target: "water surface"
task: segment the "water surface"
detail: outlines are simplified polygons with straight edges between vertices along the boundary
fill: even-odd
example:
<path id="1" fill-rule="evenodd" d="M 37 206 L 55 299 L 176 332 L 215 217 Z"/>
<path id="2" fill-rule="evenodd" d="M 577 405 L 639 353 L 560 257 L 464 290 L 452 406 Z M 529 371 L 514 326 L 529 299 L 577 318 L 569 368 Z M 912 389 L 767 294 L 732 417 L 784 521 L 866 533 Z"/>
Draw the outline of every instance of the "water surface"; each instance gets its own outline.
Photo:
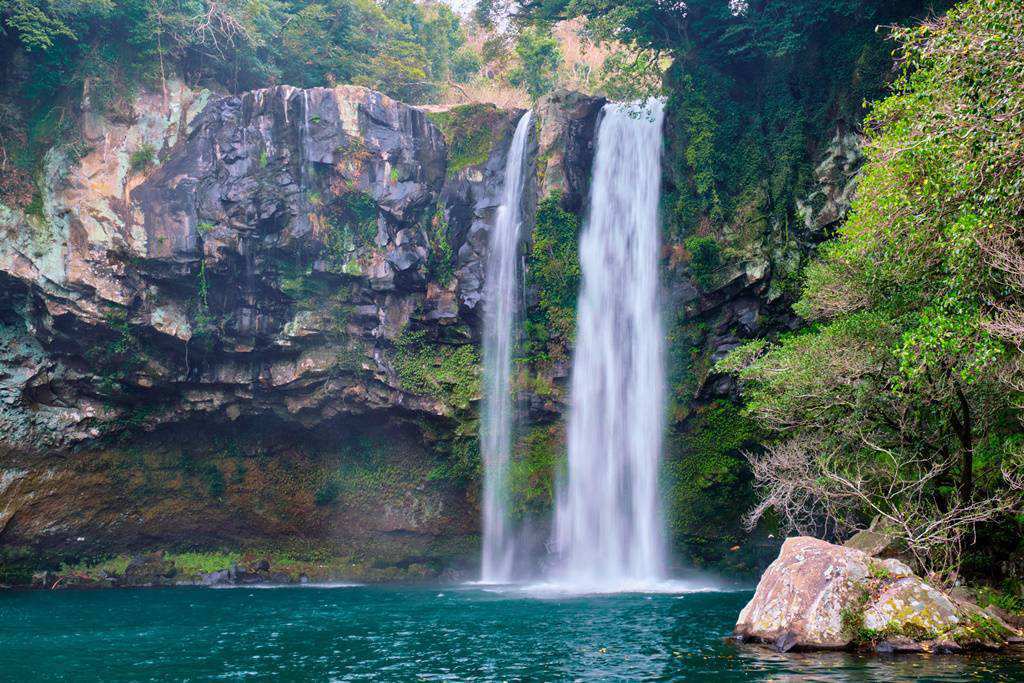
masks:
<path id="1" fill-rule="evenodd" d="M 778 655 L 759 649 L 729 645 L 723 641 L 750 593 L 643 594 L 576 597 L 458 587 L 338 587 L 327 589 L 291 587 L 272 590 L 250 589 L 210 590 L 188 588 L 140 590 L 0 592 L 0 680 L 94 680 L 111 681 L 261 679 L 294 680 L 708 680 L 723 681 L 770 680 L 886 681 L 913 680 L 1022 680 L 1023 661 L 1008 657 L 858 657 L 846 654 Z"/>

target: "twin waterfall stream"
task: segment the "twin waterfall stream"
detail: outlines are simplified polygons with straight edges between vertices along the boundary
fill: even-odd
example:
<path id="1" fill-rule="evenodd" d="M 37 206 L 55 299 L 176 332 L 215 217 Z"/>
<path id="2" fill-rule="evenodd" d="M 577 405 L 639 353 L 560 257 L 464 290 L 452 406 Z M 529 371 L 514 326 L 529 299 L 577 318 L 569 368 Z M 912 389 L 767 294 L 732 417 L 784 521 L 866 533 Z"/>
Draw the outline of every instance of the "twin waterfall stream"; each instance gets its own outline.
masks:
<path id="1" fill-rule="evenodd" d="M 528 111 L 520 120 L 514 133 L 505 168 L 503 196 L 490 238 L 486 274 L 484 333 L 484 380 L 485 392 L 481 425 L 481 451 L 484 462 L 482 580 L 491 583 L 508 583 L 512 578 L 514 555 L 514 541 L 507 514 L 507 477 L 510 458 L 514 408 L 511 383 L 512 353 L 516 336 L 521 278 L 518 266 L 525 160 L 532 124 L 532 113 Z"/>
<path id="2" fill-rule="evenodd" d="M 526 112 L 517 126 L 506 164 L 503 198 L 490 239 L 486 279 L 484 350 L 485 393 L 480 435 L 484 467 L 482 583 L 507 583 L 535 577 L 518 574 L 529 559 L 539 564 L 544 583 L 572 591 L 605 592 L 651 587 L 665 580 L 664 546 L 658 482 L 664 400 L 663 336 L 658 307 L 659 193 L 661 177 L 662 103 L 653 100 L 642 105 L 606 104 L 598 128 L 588 213 L 579 248 L 583 280 L 578 300 L 576 344 L 571 380 L 567 469 L 559 478 L 549 559 L 519 557 L 526 549 L 509 517 L 507 482 L 515 424 L 511 377 L 523 277 L 520 271 L 522 210 L 532 115 Z"/>

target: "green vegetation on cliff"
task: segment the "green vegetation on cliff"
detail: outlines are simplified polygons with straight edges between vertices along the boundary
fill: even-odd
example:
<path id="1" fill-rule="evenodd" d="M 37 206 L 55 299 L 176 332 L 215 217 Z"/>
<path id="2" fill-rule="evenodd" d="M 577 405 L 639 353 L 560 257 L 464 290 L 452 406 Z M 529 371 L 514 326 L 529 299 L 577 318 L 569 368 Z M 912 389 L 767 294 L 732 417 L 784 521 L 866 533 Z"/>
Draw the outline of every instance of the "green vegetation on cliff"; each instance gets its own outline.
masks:
<path id="1" fill-rule="evenodd" d="M 526 340 L 525 356 L 528 360 L 535 361 L 567 358 L 575 330 L 575 309 L 581 273 L 577 247 L 581 225 L 579 216 L 563 209 L 561 205 L 561 193 L 556 191 L 541 201 L 538 207 L 532 237 L 532 245 L 527 263 L 526 278 L 527 289 L 536 300 L 536 305 L 530 307 L 524 324 Z"/>
<path id="2" fill-rule="evenodd" d="M 431 397 L 441 401 L 455 410 L 464 411 L 470 408 L 470 404 L 480 397 L 480 364 L 479 353 L 475 346 L 467 344 L 458 345 L 429 343 L 422 331 L 407 331 L 396 341 L 394 366 L 403 390 L 414 394 Z"/>
<path id="3" fill-rule="evenodd" d="M 1024 267 L 1021 262 L 1024 194 L 1024 166 L 1020 161 L 1020 132 L 1024 126 L 1024 6 L 1012 0 L 969 0 L 938 21 L 899 31 L 902 71 L 891 96 L 875 105 L 869 119 L 868 159 L 849 220 L 808 269 L 798 312 L 814 324 L 769 346 L 758 341 L 735 352 L 723 366 L 738 371 L 747 384 L 748 412 L 780 437 L 753 465 L 763 499 L 754 517 L 771 508 L 791 526 L 812 533 L 844 532 L 879 516 L 922 566 L 954 578 L 966 543 L 992 526 L 1010 527 L 1020 547 L 1023 478 L 1021 469 L 1020 350 L 1024 335 Z"/>
<path id="4" fill-rule="evenodd" d="M 441 130 L 448 148 L 448 175 L 453 176 L 471 166 L 480 165 L 486 162 L 491 152 L 501 140 L 505 130 L 506 114 L 491 104 L 469 104 L 455 107 L 445 111 L 428 113 L 428 117 Z"/>

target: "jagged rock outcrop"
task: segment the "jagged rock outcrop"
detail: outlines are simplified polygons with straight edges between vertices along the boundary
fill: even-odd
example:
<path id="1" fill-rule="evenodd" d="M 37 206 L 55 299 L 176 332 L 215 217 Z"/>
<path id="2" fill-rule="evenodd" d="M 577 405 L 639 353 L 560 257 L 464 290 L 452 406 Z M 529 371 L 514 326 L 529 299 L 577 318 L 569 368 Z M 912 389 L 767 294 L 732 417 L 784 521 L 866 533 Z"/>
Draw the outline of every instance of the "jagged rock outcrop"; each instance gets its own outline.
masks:
<path id="1" fill-rule="evenodd" d="M 590 96 L 570 91 L 558 90 L 540 101 L 537 107 L 537 115 L 541 123 L 538 144 L 539 148 L 536 166 L 540 185 L 539 195 L 544 198 L 555 192 L 560 194 L 563 208 L 572 212 L 581 213 L 585 207 L 588 196 L 591 170 L 597 138 L 596 133 L 602 108 L 606 103 L 605 98 Z"/>
<path id="2" fill-rule="evenodd" d="M 764 642 L 784 652 L 793 649 L 836 649 L 852 647 L 870 647 L 883 651 L 958 651 L 967 647 L 999 647 L 1021 635 L 995 615 L 974 605 L 960 603 L 916 576 L 907 566 L 897 559 L 878 560 L 857 549 L 840 546 L 809 537 L 793 537 L 783 543 L 779 556 L 764 573 L 753 598 L 740 613 L 734 633 L 739 640 Z"/>
<path id="3" fill-rule="evenodd" d="M 283 86 L 234 97 L 210 98 L 178 86 L 168 107 L 153 94 L 139 99 L 135 125 L 100 123 L 88 117 L 77 162 L 63 149 L 48 154 L 43 217 L 6 214 L 0 263 L 7 285 L 7 329 L 23 328 L 4 348 L 36 393 L 19 397 L 12 382 L 0 418 L 10 428 L 5 447 L 63 446 L 107 432 L 138 403 L 159 404 L 146 423 L 179 421 L 190 413 L 266 414 L 306 423 L 345 413 L 397 407 L 443 416 L 450 409 L 435 398 L 406 391 L 389 350 L 409 323 L 434 329 L 461 324 L 454 283 L 440 284 L 432 277 L 431 246 L 442 238 L 433 219 L 445 179 L 446 149 L 440 133 L 422 112 L 365 89 L 353 87 L 301 90 Z M 469 342 L 469 331 L 454 335 Z"/>
<path id="4" fill-rule="evenodd" d="M 399 577 L 406 567 L 438 571 L 475 554 L 474 420 L 479 392 L 478 331 L 488 231 L 499 203 L 508 144 L 522 111 L 470 108 L 451 113 L 413 108 L 365 88 L 273 88 L 224 97 L 173 82 L 164 94 L 142 93 L 131 117 L 112 120 L 84 109 L 80 140 L 47 153 L 38 212 L 0 208 L 0 565 L 14 556 L 36 562 L 183 547 L 263 547 L 298 543 L 353 560 L 358 575 Z M 584 108 L 579 97 L 564 117 L 553 104 L 531 144 L 531 159 L 539 156 L 538 142 L 556 119 L 561 132 L 544 137 L 548 155 L 576 161 L 568 172 L 549 161 L 544 168 L 579 189 L 589 170 L 587 128 L 566 123 Z M 529 183 L 528 208 L 537 202 L 539 183 Z M 524 226 L 524 251 L 529 249 L 530 226 Z"/>

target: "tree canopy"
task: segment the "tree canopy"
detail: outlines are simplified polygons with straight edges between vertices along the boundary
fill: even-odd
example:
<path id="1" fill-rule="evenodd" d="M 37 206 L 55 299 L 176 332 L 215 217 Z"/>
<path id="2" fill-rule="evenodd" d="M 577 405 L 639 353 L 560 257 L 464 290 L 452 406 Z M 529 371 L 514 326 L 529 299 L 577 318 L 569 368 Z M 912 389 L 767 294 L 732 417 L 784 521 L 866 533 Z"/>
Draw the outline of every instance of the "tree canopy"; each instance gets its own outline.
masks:
<path id="1" fill-rule="evenodd" d="M 450 80 L 462 80 L 479 68 L 477 57 L 465 47 L 466 35 L 458 16 L 441 0 L 103 0 L 0 0 L 0 155 L 7 177 L 0 185 L 6 195 L 18 177 L 10 168 L 30 169 L 42 151 L 60 137 L 74 118 L 78 102 L 86 92 L 94 110 L 113 112 L 123 108 L 139 87 L 159 88 L 172 75 L 194 84 L 237 92 L 282 83 L 307 87 L 347 83 L 369 86 L 406 101 L 421 102 L 434 99 Z"/>
<path id="2" fill-rule="evenodd" d="M 798 310 L 812 325 L 773 344 L 755 341 L 722 362 L 746 380 L 747 410 L 780 438 L 752 461 L 764 497 L 751 522 L 771 507 L 791 526 L 806 531 L 841 533 L 880 516 L 926 567 L 951 575 L 958 568 L 961 547 L 981 523 L 1021 511 L 1020 353 L 1024 339 L 1024 270 L 1020 256 L 1024 226 L 1024 168 L 1020 132 L 1024 126 L 1024 6 L 1011 0 L 969 0 L 939 19 L 898 32 L 902 70 L 891 95 L 874 106 L 868 119 L 868 162 L 861 176 L 852 213 L 835 240 L 825 244 L 808 271 Z"/>

